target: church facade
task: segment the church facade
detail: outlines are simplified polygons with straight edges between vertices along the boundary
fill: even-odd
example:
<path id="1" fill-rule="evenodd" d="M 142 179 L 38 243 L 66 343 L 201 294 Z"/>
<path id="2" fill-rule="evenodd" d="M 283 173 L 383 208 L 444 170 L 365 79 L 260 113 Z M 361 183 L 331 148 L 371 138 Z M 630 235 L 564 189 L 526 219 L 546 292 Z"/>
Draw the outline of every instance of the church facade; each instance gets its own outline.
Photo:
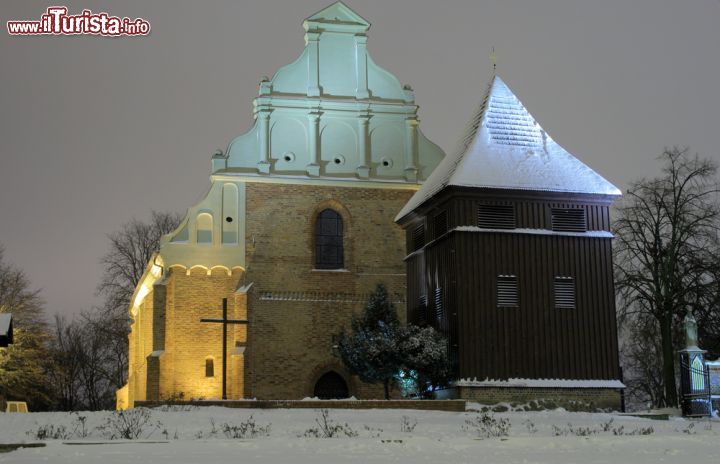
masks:
<path id="1" fill-rule="evenodd" d="M 118 392 L 118 407 L 130 407 L 138 400 L 222 398 L 222 362 L 226 356 L 226 398 L 298 399 L 309 396 L 382 397 L 382 387 L 366 385 L 349 375 L 333 352 L 333 335 L 348 325 L 352 313 L 359 310 L 380 281 L 392 292 L 399 314 L 405 314 L 405 241 L 403 232 L 392 220 L 443 158 L 443 151 L 424 137 L 419 127 L 413 90 L 374 63 L 367 51 L 367 34 L 370 24 L 339 1 L 304 21 L 306 47 L 298 59 L 262 82 L 254 106 L 255 123 L 250 131 L 232 140 L 225 153 L 213 155 L 210 191 L 201 202 L 190 208 L 178 229 L 162 239 L 160 252 L 152 259 L 133 296 L 128 385 Z M 222 352 L 222 324 L 200 321 L 222 317 L 222 299 L 227 299 L 227 319 L 248 322 L 227 325 L 227 353 Z"/>
<path id="2" fill-rule="evenodd" d="M 448 335 L 457 378 L 450 393 L 463 397 L 502 401 L 548 394 L 604 396 L 608 407 L 619 407 L 619 379 L 612 285 L 608 206 L 620 192 L 552 141 L 498 77 L 494 79 L 464 141 L 463 150 L 448 157 L 420 131 L 413 90 L 373 62 L 367 51 L 368 22 L 339 1 L 305 20 L 305 48 L 298 59 L 262 81 L 254 105 L 254 126 L 212 157 L 211 187 L 204 199 L 189 209 L 178 229 L 163 238 L 132 298 L 128 384 L 118 391 L 118 408 L 132 407 L 137 401 L 256 398 L 260 399 L 343 398 L 382 398 L 382 386 L 364 384 L 346 370 L 334 352 L 334 336 L 349 325 L 352 314 L 360 311 L 379 282 L 388 288 L 401 319 L 434 326 Z M 553 231 L 554 211 L 569 211 L 570 222 L 582 211 L 583 230 Z M 550 300 L 571 291 L 577 307 L 554 308 Z M 484 211 L 490 227 L 483 227 L 481 205 L 490 206 Z M 524 123 L 510 127 L 504 123 L 520 120 Z M 558 263 L 539 266 L 550 258 Z M 561 287 L 551 288 L 558 276 Z"/>

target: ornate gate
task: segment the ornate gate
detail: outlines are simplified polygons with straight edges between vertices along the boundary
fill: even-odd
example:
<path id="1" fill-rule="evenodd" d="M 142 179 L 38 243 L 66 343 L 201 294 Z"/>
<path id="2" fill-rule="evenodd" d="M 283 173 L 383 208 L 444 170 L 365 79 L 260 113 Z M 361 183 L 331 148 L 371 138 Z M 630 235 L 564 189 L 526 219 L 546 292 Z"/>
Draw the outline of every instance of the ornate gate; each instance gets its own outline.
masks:
<path id="1" fill-rule="evenodd" d="M 711 395 L 709 371 L 703 360 L 702 354 L 692 352 L 682 351 L 680 355 L 681 406 L 683 416 L 707 416 L 711 415 Z"/>

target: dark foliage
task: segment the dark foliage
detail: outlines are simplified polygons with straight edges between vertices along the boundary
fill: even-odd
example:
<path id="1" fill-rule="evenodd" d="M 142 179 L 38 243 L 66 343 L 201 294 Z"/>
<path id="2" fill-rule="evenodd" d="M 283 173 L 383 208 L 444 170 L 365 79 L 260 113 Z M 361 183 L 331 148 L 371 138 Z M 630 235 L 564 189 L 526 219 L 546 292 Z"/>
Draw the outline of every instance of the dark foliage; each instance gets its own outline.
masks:
<path id="1" fill-rule="evenodd" d="M 452 371 L 448 353 L 448 339 L 431 326 L 421 327 L 409 323 L 401 332 L 400 347 L 399 347 L 403 361 L 403 368 L 407 377 L 413 377 L 416 384 L 416 392 L 431 396 L 434 389 L 448 385 Z"/>
<path id="2" fill-rule="evenodd" d="M 347 368 L 365 382 L 372 383 L 383 383 L 385 391 L 385 397 L 389 400 L 389 390 L 391 382 L 401 367 L 403 362 L 399 348 L 399 341 L 401 328 L 394 306 L 390 300 L 386 289 L 381 283 L 369 300 L 363 313 L 358 316 L 354 316 L 351 322 L 352 333 L 347 335 L 344 331 L 339 335 L 338 346 L 340 357 Z"/>
<path id="3" fill-rule="evenodd" d="M 0 395 L 9 400 L 27 401 L 31 410 L 48 409 L 51 405 L 52 400 L 45 372 L 50 366 L 47 344 L 49 337 L 47 324 L 44 318 L 44 304 L 39 295 L 39 290 L 32 290 L 31 285 L 24 272 L 13 265 L 5 262 L 3 255 L 3 249 L 0 245 L 0 312 L 12 313 L 14 322 L 14 343 L 8 347 L 0 349 Z"/>
<path id="4" fill-rule="evenodd" d="M 432 327 L 402 326 L 385 287 L 381 283 L 370 298 L 362 314 L 353 317 L 351 324 L 352 334 L 341 333 L 339 337 L 338 348 L 341 359 L 347 368 L 365 382 L 372 383 L 383 383 L 386 399 L 389 399 L 389 391 L 391 383 L 401 370 L 411 374 L 417 383 L 417 391 L 424 391 L 446 384 L 450 374 L 450 367 L 448 361 L 447 340 Z"/>

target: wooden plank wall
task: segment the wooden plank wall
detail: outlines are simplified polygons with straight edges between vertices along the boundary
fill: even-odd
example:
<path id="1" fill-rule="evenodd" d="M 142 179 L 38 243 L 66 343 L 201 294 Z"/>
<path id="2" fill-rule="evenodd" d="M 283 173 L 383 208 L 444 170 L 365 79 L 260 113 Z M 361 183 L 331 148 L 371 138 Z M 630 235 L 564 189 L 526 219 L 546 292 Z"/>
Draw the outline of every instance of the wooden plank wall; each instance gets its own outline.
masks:
<path id="1" fill-rule="evenodd" d="M 610 248 L 611 239 L 512 234 L 463 232 L 453 234 L 453 240 L 447 242 L 459 260 L 456 273 L 457 288 L 458 338 L 460 348 L 460 378 L 528 378 L 595 379 L 619 379 L 615 311 Z M 496 308 L 496 276 L 502 274 L 512 274 L 518 277 L 519 303 L 518 308 Z M 558 309 L 554 307 L 553 284 L 554 276 L 570 276 L 575 278 L 576 309 Z M 431 257 L 436 254 L 427 252 L 429 270 L 436 266 Z M 437 249 L 438 257 L 450 252 Z"/>
<path id="2" fill-rule="evenodd" d="M 427 294 L 429 316 L 435 315 L 434 290 L 442 287 L 447 320 L 431 322 L 449 334 L 459 362 L 457 375 L 461 378 L 495 379 L 518 378 L 619 379 L 618 352 L 612 262 L 611 239 L 607 238 L 491 232 L 464 232 L 454 231 L 429 243 L 423 252 L 415 254 L 406 260 L 408 275 L 408 320 L 417 320 L 417 307 L 422 295 Z M 448 209 L 448 229 L 463 225 L 477 225 L 477 204 L 515 204 L 517 228 L 550 229 L 550 208 L 585 208 L 589 230 L 610 230 L 609 202 L 585 202 L 560 198 L 534 200 L 523 193 L 517 198 L 488 195 L 453 197 L 428 213 L 426 224 L 431 228 L 432 218 L 439 210 Z M 519 308 L 496 308 L 496 277 L 504 274 L 518 275 Z M 569 276 L 575 279 L 576 309 L 558 309 L 554 307 L 553 284 L 554 276 Z M 425 237 L 428 242 L 437 237 L 434 231 L 428 230 Z"/>
<path id="3" fill-rule="evenodd" d="M 587 226 L 588 230 L 609 231 L 610 227 L 609 209 L 607 205 L 599 204 L 584 204 L 575 202 L 559 200 L 550 201 L 532 200 L 517 200 L 513 201 L 491 197 L 484 199 L 458 198 L 450 202 L 449 207 L 450 213 L 449 218 L 450 228 L 462 225 L 477 225 L 477 208 L 479 203 L 490 204 L 515 204 L 517 228 L 551 229 L 551 208 L 581 208 L 586 210 Z"/>

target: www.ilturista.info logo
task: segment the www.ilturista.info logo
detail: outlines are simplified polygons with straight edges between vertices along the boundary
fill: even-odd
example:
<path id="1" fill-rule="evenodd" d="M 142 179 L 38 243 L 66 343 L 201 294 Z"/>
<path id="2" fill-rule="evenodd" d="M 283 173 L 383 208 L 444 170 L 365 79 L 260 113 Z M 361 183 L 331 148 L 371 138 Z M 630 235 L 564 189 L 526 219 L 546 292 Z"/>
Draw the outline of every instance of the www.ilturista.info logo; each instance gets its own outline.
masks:
<path id="1" fill-rule="evenodd" d="M 142 18 L 131 19 L 126 17 L 122 18 L 108 15 L 106 12 L 94 13 L 90 10 L 85 9 L 79 15 L 68 15 L 68 9 L 64 6 L 53 6 L 46 9 L 46 13 L 42 15 L 39 21 L 7 21 L 7 30 L 10 35 L 97 35 L 115 37 L 124 35 L 128 36 L 149 35 L 151 28 L 150 23 Z"/>

